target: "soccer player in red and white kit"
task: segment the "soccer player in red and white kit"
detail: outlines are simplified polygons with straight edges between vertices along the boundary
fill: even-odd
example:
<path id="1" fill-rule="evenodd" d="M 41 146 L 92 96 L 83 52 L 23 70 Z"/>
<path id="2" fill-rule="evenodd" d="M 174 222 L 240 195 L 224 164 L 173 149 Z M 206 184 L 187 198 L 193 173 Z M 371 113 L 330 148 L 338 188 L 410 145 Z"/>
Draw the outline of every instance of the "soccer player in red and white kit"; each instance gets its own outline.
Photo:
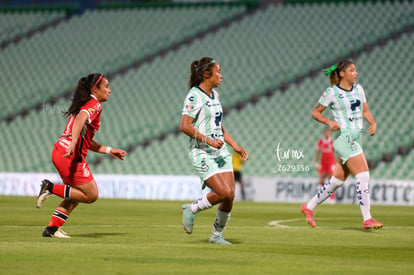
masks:
<path id="1" fill-rule="evenodd" d="M 335 166 L 335 157 L 334 153 L 333 140 L 331 136 L 331 132 L 329 128 L 325 128 L 323 132 L 323 136 L 318 140 L 316 152 L 316 158 L 317 170 L 319 174 L 319 181 L 322 186 L 325 184 L 325 180 L 326 178 L 330 179 L 333 174 Z M 330 201 L 334 203 L 334 192 L 330 197 Z"/>
<path id="2" fill-rule="evenodd" d="M 111 92 L 107 78 L 101 74 L 94 73 L 80 79 L 74 93 L 71 105 L 65 113 L 69 118 L 64 131 L 59 140 L 55 143 L 52 155 L 52 160 L 62 179 L 64 184 L 54 184 L 46 179 L 42 181 L 41 188 L 37 200 L 36 205 L 39 209 L 45 200 L 52 194 L 56 195 L 64 199 L 55 210 L 48 225 L 44 230 L 42 235 L 46 237 L 69 238 L 67 234 L 60 229 L 76 206 L 80 203 L 94 203 L 98 198 L 98 189 L 96 183 L 85 159 L 89 150 L 100 153 L 105 153 L 110 155 L 115 158 L 123 160 L 127 153 L 123 150 L 109 147 L 100 144 L 93 139 L 100 126 L 100 117 L 102 110 L 102 102 L 107 101 Z"/>

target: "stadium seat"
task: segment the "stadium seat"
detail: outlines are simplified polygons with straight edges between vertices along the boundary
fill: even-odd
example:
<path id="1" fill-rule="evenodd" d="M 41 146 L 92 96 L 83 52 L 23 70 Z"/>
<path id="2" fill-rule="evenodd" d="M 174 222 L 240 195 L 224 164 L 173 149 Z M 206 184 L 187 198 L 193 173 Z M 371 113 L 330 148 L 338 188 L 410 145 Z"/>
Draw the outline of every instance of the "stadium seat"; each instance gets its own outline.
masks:
<path id="1" fill-rule="evenodd" d="M 275 149 L 279 142 L 291 149 L 302 150 L 305 157 L 297 161 L 287 160 L 286 164 L 314 165 L 315 144 L 324 127 L 311 119 L 310 112 L 329 83 L 322 71 L 314 78 L 307 78 L 301 83 L 291 85 L 282 93 L 278 88 L 282 82 L 290 81 L 336 59 L 403 28 L 408 24 L 413 24 L 412 7 L 405 2 L 379 3 L 330 3 L 269 6 L 176 50 L 110 80 L 110 86 L 113 91 L 102 115 L 102 126 L 96 137 L 102 143 L 123 148 L 141 144 L 147 139 L 154 139 L 164 132 L 174 130 L 179 125 L 183 100 L 188 91 L 187 84 L 191 61 L 204 55 L 214 57 L 222 65 L 223 82 L 219 89 L 221 101 L 225 107 L 234 106 L 237 102 L 250 99 L 254 95 L 263 95 L 267 89 L 275 89 L 276 93 L 270 98 L 262 97 L 256 104 L 247 104 L 243 109 L 225 114 L 224 126 L 249 151 L 251 158 L 245 168 L 246 175 L 274 175 L 274 167 L 277 163 Z M 0 109 L 0 117 L 17 110 L 16 106 L 23 98 L 39 96 L 37 102 L 71 88 L 78 78 L 96 68 L 103 72 L 112 71 L 155 52 L 216 23 L 244 11 L 236 8 L 222 13 L 219 8 L 210 8 L 205 13 L 205 17 L 196 19 L 190 16 L 200 10 L 195 8 L 184 10 L 124 10 L 90 11 L 69 21 L 6 50 L 1 56 L 14 56 L 17 61 L 5 58 L 10 70 L 20 77 L 15 83 L 24 83 L 30 73 L 35 72 L 33 81 L 34 89 L 23 89 L 9 80 L 10 75 L 0 76 L 0 80 L 15 93 L 0 96 L 4 102 L 14 102 L 6 111 Z M 382 47 L 377 47 L 355 59 L 362 83 L 366 89 L 370 108 L 378 122 L 378 136 L 364 138 L 364 147 L 369 158 L 377 159 L 384 153 L 395 153 L 399 146 L 408 144 L 412 135 L 404 119 L 412 116 L 413 104 L 400 98 L 411 97 L 410 66 L 414 61 L 410 53 L 414 45 L 413 34 L 406 34 Z M 104 158 L 101 164 L 93 168 L 95 172 L 131 173 L 167 173 L 182 174 L 193 173 L 186 152 L 187 137 L 182 134 L 152 144 L 144 149 L 138 147 L 123 163 Z M 40 149 L 47 151 L 61 133 L 66 119 L 53 115 L 45 117 L 41 112 L 14 122 L 4 128 L 16 134 L 20 128 L 36 125 L 25 137 L 25 143 L 34 135 L 43 136 L 43 130 L 50 127 L 47 138 L 35 139 Z M 104 53 L 103 59 L 95 58 L 97 50 L 88 45 L 97 41 L 101 28 L 112 34 L 111 42 L 99 51 Z M 40 160 L 33 164 L 35 171 L 45 171 L 48 160 Z M 405 20 L 391 20 L 388 14 L 390 8 Z M 63 50 L 80 58 L 59 58 Z M 353 19 L 346 28 L 340 23 L 347 20 L 347 14 L 353 14 Z M 33 64 L 41 65 L 23 66 L 19 56 L 23 56 Z M 88 41 L 83 34 L 76 33 L 79 28 L 93 35 Z M 346 43 L 339 45 L 335 42 L 338 32 Z M 57 60 L 62 63 L 47 67 L 49 60 Z M 167 28 L 163 33 L 155 28 L 158 23 Z M 406 110 L 407 116 L 401 116 L 392 110 Z M 56 106 L 67 105 L 67 100 L 57 101 Z M 33 49 L 36 55 L 25 54 L 28 48 Z M 404 138 L 395 139 L 395 135 L 401 135 L 402 126 Z M 37 155 L 34 150 L 27 153 L 32 158 Z M 24 170 L 29 164 L 11 169 Z M 90 154 L 87 159 L 94 160 L 98 155 Z M 158 21 L 164 17 L 170 26 Z M 398 70 L 399 74 L 390 74 L 389 70 Z M 316 176 L 313 171 L 302 176 Z M 67 33 L 75 33 L 68 39 Z M 125 22 L 134 22 L 126 27 Z M 44 53 L 44 46 L 50 57 Z M 285 174 L 281 176 L 301 176 Z"/>

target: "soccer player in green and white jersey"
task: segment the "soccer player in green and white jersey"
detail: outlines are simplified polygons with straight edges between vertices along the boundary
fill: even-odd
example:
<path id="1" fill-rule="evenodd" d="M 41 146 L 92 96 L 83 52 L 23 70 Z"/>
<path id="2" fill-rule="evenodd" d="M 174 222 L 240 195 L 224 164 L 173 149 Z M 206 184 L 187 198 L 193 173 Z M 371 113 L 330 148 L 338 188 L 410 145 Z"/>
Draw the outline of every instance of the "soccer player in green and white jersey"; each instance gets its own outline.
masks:
<path id="1" fill-rule="evenodd" d="M 361 146 L 361 137 L 364 130 L 363 123 L 363 119 L 367 120 L 370 125 L 368 131 L 370 137 L 376 133 L 376 124 L 372 115 L 369 110 L 364 91 L 361 85 L 356 83 L 358 73 L 354 64 L 349 61 L 342 61 L 325 70 L 330 79 L 331 85 L 323 94 L 320 98 L 312 113 L 312 117 L 319 122 L 325 124 L 334 132 L 333 137 L 333 143 L 334 149 L 338 156 L 333 176 L 308 203 L 301 206 L 301 210 L 306 217 L 307 223 L 313 227 L 317 225 L 314 220 L 314 209 L 329 197 L 335 190 L 341 186 L 350 174 L 354 175 L 357 181 L 357 194 L 363 219 L 363 229 L 375 229 L 382 228 L 383 224 L 372 218 L 370 211 L 370 198 L 368 185 L 369 179 L 369 171 L 367 162 Z M 322 113 L 328 107 L 332 110 L 335 122 L 327 118 Z"/>
<path id="2" fill-rule="evenodd" d="M 229 220 L 233 204 L 235 184 L 232 163 L 232 158 L 227 148 L 229 144 L 243 159 L 248 160 L 248 155 L 245 149 L 238 145 L 226 131 L 222 125 L 223 111 L 216 88 L 220 85 L 222 78 L 220 66 L 215 60 L 209 57 L 204 57 L 199 60 L 192 61 L 189 84 L 190 90 L 185 100 L 182 115 L 180 130 L 190 137 L 189 142 L 189 157 L 203 184 L 209 187 L 212 191 L 190 204 L 183 204 L 182 209 L 182 220 L 184 229 L 188 234 L 192 233 L 195 214 L 219 204 L 213 229 L 209 242 L 216 244 L 232 244 L 223 238 L 222 234 Z"/>

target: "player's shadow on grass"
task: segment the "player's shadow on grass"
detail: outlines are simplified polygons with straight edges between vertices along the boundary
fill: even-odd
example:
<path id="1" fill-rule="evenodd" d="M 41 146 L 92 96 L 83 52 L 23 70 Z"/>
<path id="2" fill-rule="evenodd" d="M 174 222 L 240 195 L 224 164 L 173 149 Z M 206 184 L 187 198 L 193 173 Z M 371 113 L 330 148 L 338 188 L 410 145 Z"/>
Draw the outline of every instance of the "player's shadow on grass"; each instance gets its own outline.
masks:
<path id="1" fill-rule="evenodd" d="M 226 237 L 226 240 L 233 244 L 239 244 L 243 243 L 242 241 L 235 239 L 227 239 Z M 214 244 L 210 244 L 208 241 L 208 239 L 201 239 L 197 241 L 200 243 L 205 244 L 207 244 L 205 243 L 212 245 L 216 245 Z M 222 244 L 221 246 L 223 246 Z"/>
<path id="2" fill-rule="evenodd" d="M 370 233 L 374 232 L 378 232 L 378 229 L 365 229 L 358 227 L 340 227 L 337 229 L 342 230 L 357 231 L 361 232 Z M 382 228 L 380 231 L 383 230 Z"/>
<path id="3" fill-rule="evenodd" d="M 103 238 L 107 236 L 113 236 L 126 235 L 127 233 L 116 232 L 112 232 L 108 233 L 102 232 L 103 233 L 93 232 L 95 233 L 79 234 L 71 234 L 72 237 L 76 237 L 93 238 Z"/>

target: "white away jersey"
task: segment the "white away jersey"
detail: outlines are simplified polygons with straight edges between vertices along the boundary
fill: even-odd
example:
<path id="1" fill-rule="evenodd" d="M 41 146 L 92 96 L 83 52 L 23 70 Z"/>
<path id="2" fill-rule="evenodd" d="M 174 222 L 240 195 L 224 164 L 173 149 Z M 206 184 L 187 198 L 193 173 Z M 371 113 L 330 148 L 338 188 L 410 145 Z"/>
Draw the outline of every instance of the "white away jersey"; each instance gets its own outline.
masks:
<path id="1" fill-rule="evenodd" d="M 331 109 L 334 117 L 335 121 L 340 124 L 341 129 L 356 130 L 363 131 L 363 105 L 366 101 L 366 99 L 363 87 L 359 84 L 354 84 L 351 91 L 343 90 L 339 86 L 335 85 L 327 89 L 320 98 L 319 101 L 320 104 Z"/>
<path id="2" fill-rule="evenodd" d="M 220 139 L 224 141 L 222 126 L 223 112 L 218 93 L 213 88 L 211 97 L 205 92 L 198 87 L 192 87 L 185 99 L 182 115 L 188 115 L 194 119 L 193 126 L 200 132 L 206 136 L 215 139 Z M 225 143 L 221 149 L 214 148 L 202 142 L 197 142 L 194 138 L 190 138 L 189 146 L 190 152 L 194 149 L 198 149 L 212 155 L 212 157 L 223 156 L 229 154 L 226 148 L 226 144 Z"/>

